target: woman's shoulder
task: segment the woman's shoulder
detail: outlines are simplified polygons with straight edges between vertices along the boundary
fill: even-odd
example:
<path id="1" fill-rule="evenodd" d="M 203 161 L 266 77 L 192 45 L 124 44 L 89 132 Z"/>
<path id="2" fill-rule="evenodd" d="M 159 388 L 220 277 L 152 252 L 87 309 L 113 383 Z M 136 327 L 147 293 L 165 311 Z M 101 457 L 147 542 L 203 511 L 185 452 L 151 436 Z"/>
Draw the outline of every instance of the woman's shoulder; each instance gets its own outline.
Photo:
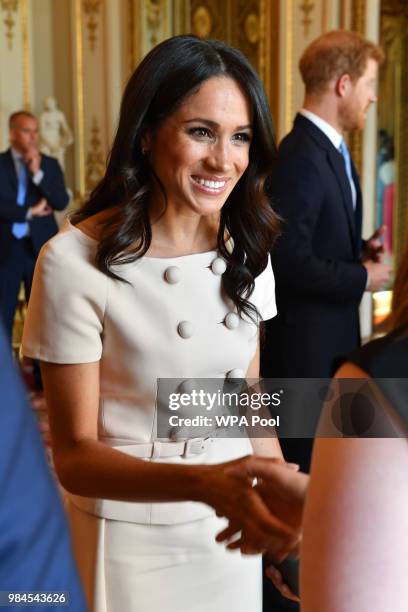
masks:
<path id="1" fill-rule="evenodd" d="M 355 364 L 360 367 L 372 377 L 383 378 L 393 378 L 408 377 L 408 330 L 397 329 L 382 337 L 371 341 L 347 356 L 348 361 Z"/>
<path id="2" fill-rule="evenodd" d="M 59 232 L 46 243 L 42 248 L 39 257 L 40 262 L 45 262 L 54 260 L 58 261 L 63 265 L 69 265 L 69 262 L 76 262 L 82 259 L 88 259 L 87 255 L 94 253 L 96 249 L 96 241 L 75 226 L 67 219 L 64 223 Z"/>
<path id="3" fill-rule="evenodd" d="M 105 286 L 107 278 L 96 266 L 97 241 L 66 220 L 59 233 L 46 243 L 41 250 L 36 265 L 36 277 L 42 278 L 44 283 L 54 286 L 54 292 L 60 287 L 70 287 L 72 291 L 85 291 L 98 287 Z"/>
<path id="4" fill-rule="evenodd" d="M 82 257 L 86 254 L 94 256 L 102 236 L 102 230 L 105 222 L 111 218 L 115 211 L 115 206 L 84 219 L 78 223 L 74 223 L 72 219 L 66 219 L 59 232 L 43 247 L 42 256 L 46 255 L 50 257 L 54 254 L 62 255 L 64 259 L 70 259 L 75 256 Z"/>

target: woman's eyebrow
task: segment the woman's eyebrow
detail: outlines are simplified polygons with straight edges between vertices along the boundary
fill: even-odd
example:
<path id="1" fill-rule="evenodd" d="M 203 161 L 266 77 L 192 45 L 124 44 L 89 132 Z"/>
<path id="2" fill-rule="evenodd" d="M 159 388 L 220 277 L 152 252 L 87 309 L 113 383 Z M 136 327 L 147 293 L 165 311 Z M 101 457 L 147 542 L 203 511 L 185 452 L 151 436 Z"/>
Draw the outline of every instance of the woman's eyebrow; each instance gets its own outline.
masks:
<path id="1" fill-rule="evenodd" d="M 207 119 L 199 117 L 197 117 L 185 121 L 182 123 L 190 123 L 195 122 L 202 123 L 212 128 L 219 128 L 220 124 L 214 121 Z M 247 124 L 247 125 L 238 126 L 234 129 L 237 131 L 249 129 L 253 129 L 251 124 Z"/>

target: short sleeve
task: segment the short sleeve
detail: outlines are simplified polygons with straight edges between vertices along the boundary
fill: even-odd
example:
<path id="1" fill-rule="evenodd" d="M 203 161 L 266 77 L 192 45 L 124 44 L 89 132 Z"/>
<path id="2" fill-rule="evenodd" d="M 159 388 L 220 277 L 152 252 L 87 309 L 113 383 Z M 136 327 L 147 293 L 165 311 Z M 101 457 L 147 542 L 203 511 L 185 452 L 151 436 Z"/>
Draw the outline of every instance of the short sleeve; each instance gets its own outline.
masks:
<path id="1" fill-rule="evenodd" d="M 81 243 L 71 232 L 59 234 L 44 246 L 37 261 L 23 334 L 22 351 L 25 356 L 48 362 L 66 364 L 98 361 L 102 354 L 102 337 L 107 288 L 107 277 L 97 269 L 93 262 L 94 254 L 89 244 Z"/>
<path id="2" fill-rule="evenodd" d="M 270 258 L 268 256 L 268 263 L 265 269 L 255 280 L 255 287 L 253 295 L 250 299 L 252 303 L 256 306 L 261 317 L 261 319 L 265 321 L 274 317 L 277 313 L 275 294 L 275 281 Z"/>

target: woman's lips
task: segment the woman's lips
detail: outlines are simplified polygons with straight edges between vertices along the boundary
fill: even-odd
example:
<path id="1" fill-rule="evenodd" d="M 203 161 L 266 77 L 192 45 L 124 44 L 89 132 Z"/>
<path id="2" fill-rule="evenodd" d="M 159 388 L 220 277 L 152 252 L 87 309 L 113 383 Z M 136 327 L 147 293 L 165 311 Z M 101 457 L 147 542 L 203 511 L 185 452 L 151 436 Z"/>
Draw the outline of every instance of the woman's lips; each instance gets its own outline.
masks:
<path id="1" fill-rule="evenodd" d="M 226 188 L 229 180 L 228 178 L 218 179 L 212 179 L 201 177 L 197 175 L 192 175 L 191 178 L 195 187 L 196 188 L 204 193 L 213 194 L 219 194 L 223 192 Z"/>

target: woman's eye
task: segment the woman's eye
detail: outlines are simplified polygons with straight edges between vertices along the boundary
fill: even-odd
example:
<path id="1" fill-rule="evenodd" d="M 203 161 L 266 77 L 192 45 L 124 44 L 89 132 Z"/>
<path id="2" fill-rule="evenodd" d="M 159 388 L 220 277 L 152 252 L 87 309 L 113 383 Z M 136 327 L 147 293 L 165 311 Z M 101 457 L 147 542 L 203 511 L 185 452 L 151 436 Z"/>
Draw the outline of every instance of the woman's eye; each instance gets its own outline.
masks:
<path id="1" fill-rule="evenodd" d="M 251 139 L 249 134 L 245 132 L 241 132 L 243 133 L 238 133 L 233 136 L 233 139 L 239 142 L 246 143 L 250 142 Z"/>
<path id="2" fill-rule="evenodd" d="M 208 128 L 202 127 L 195 127 L 189 129 L 189 134 L 196 137 L 201 138 L 211 138 L 212 136 L 211 132 Z"/>

